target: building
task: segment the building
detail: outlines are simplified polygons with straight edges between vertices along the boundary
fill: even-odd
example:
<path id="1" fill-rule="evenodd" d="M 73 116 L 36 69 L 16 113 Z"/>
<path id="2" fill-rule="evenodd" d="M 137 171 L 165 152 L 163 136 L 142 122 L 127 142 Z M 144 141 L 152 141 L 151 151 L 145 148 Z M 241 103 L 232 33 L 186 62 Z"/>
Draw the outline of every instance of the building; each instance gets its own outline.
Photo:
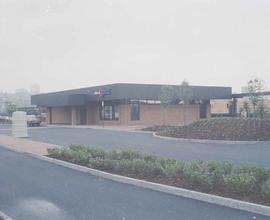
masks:
<path id="1" fill-rule="evenodd" d="M 121 125 L 144 126 L 168 124 L 174 125 L 185 124 L 204 118 L 210 117 L 210 100 L 215 99 L 231 99 L 231 87 L 191 86 L 192 92 L 192 96 L 188 105 L 180 104 L 171 104 L 165 105 L 161 104 L 160 99 L 162 85 L 144 84 L 133 84 L 119 83 L 117 84 L 112 84 L 85 88 L 44 94 L 35 95 L 31 97 L 31 102 L 39 107 L 43 107 L 47 108 L 47 124 L 54 124 L 83 125 Z"/>
<path id="2" fill-rule="evenodd" d="M 244 108 L 244 103 L 249 103 L 250 111 L 250 113 L 254 113 L 253 108 L 251 103 L 249 99 L 249 93 L 243 92 L 242 93 L 232 94 L 231 99 L 216 100 L 212 100 L 210 101 L 211 107 L 211 116 L 213 117 L 234 116 L 238 116 L 242 115 Z M 259 94 L 263 97 L 265 107 L 269 110 L 270 108 L 270 91 L 266 91 Z"/>

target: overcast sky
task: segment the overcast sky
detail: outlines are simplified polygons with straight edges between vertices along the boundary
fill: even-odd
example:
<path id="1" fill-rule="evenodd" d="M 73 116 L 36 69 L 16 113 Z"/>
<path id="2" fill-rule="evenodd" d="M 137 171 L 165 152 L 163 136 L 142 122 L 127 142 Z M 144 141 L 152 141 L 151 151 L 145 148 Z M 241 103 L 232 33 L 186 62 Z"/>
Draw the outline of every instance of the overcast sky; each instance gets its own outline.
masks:
<path id="1" fill-rule="evenodd" d="M 17 88 L 27 88 L 34 83 L 38 83 L 44 92 L 119 82 L 179 84 L 184 78 L 194 85 L 207 85 L 232 86 L 235 92 L 240 90 L 250 78 L 257 77 L 264 79 L 270 85 L 270 0 L 264 0 L 94 0 L 0 0 L 0 90 L 12 91 Z"/>

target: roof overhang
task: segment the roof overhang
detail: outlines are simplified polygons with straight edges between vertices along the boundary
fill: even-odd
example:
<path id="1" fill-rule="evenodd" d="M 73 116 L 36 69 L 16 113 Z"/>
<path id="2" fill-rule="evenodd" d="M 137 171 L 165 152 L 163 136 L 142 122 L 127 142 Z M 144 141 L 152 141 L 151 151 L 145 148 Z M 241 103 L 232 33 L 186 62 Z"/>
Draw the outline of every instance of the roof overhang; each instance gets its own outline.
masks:
<path id="1" fill-rule="evenodd" d="M 162 85 L 144 84 L 124 84 L 115 84 L 85 88 L 52 93 L 43 94 L 35 95 L 31 97 L 31 103 L 38 106 L 43 107 L 72 106 L 85 105 L 90 102 L 104 101 L 121 100 L 160 100 Z M 191 86 L 192 92 L 192 96 L 190 100 L 196 101 L 216 99 L 231 99 L 232 91 L 232 87 Z"/>

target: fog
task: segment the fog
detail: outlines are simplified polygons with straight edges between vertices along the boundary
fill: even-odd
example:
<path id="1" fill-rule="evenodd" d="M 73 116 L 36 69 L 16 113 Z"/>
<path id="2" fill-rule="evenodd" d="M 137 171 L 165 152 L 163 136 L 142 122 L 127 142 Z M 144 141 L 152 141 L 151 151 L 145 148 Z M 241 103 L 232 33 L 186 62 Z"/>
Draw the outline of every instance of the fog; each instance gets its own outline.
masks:
<path id="1" fill-rule="evenodd" d="M 180 84 L 184 78 L 194 85 L 205 85 L 232 86 L 234 91 L 240 91 L 250 78 L 257 77 L 264 79 L 266 83 L 270 82 L 270 0 L 166 0 L 138 0 L 134 1 L 120 0 L 77 1 L 73 0 L 0 0 L 0 91 L 12 91 L 18 88 L 26 88 L 35 83 L 39 84 L 42 92 L 45 92 L 103 84 L 121 82 Z"/>

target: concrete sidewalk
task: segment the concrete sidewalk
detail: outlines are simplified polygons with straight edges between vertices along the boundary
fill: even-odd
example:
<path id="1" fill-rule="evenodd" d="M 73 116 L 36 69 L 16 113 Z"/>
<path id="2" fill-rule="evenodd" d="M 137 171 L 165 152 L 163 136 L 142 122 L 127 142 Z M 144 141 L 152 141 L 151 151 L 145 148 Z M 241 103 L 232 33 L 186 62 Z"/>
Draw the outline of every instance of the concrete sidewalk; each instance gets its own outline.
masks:
<path id="1" fill-rule="evenodd" d="M 122 131 L 137 132 L 139 131 L 144 132 L 140 129 L 145 128 L 145 126 L 138 126 L 140 125 L 134 126 L 120 126 L 108 125 L 104 126 L 100 125 L 46 125 L 47 128 L 74 128 L 83 129 L 81 128 L 90 129 L 108 130 L 115 131 Z"/>
<path id="2" fill-rule="evenodd" d="M 13 149 L 13 150 L 27 152 L 33 153 L 41 155 L 46 155 L 47 153 L 47 149 L 51 148 L 58 147 L 58 145 L 50 144 L 42 142 L 34 141 L 30 140 L 26 138 L 17 138 L 9 136 L 1 135 L 0 136 L 0 145 Z"/>

